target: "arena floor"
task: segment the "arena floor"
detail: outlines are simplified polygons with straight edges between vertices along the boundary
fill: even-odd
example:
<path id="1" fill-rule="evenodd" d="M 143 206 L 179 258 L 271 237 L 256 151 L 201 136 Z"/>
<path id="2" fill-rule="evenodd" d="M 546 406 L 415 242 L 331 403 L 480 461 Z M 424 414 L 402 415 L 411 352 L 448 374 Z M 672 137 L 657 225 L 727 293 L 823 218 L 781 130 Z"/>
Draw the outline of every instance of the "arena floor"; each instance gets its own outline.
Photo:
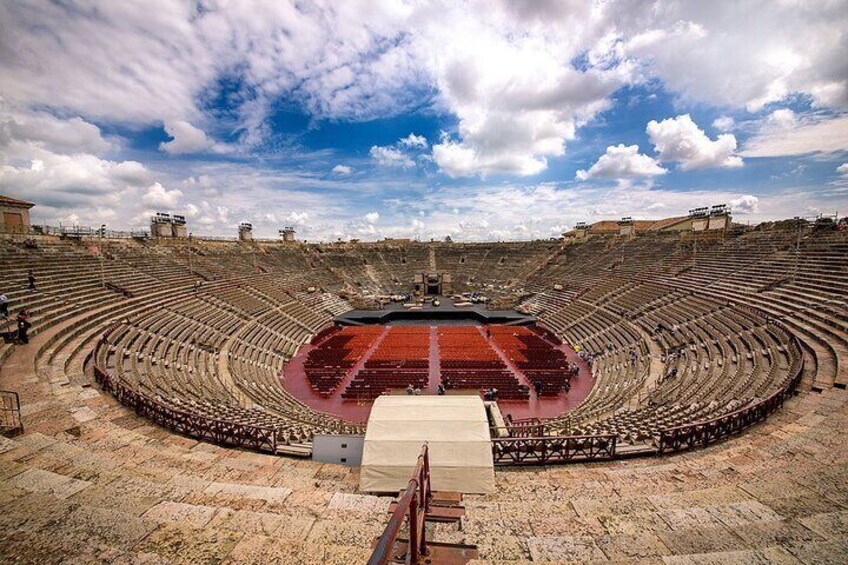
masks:
<path id="1" fill-rule="evenodd" d="M 366 423 L 371 409 L 371 402 L 342 399 L 341 393 L 352 378 L 354 373 L 362 366 L 379 343 L 379 338 L 374 346 L 350 372 L 330 396 L 322 396 L 312 388 L 304 370 L 304 364 L 310 351 L 317 346 L 305 344 L 285 366 L 281 375 L 281 382 L 290 393 L 313 409 L 337 416 L 351 423 Z M 579 373 L 571 382 L 571 389 L 568 394 L 562 393 L 555 397 L 537 398 L 532 392 L 528 401 L 515 401 L 499 400 L 498 405 L 504 415 L 509 414 L 515 419 L 536 418 L 553 418 L 564 414 L 578 406 L 589 393 L 594 383 L 589 367 L 569 345 L 549 343 L 551 347 L 562 351 L 569 362 L 578 366 Z M 439 379 L 436 338 L 439 325 L 429 325 L 431 337 L 431 361 L 429 367 L 430 374 L 426 394 L 435 394 Z M 495 343 L 489 343 L 522 384 L 532 385 Z M 386 325 L 383 330 L 385 334 L 393 325 Z M 484 336 L 482 326 L 474 325 Z M 403 326 L 411 325 L 409 321 L 404 321 Z M 455 326 L 456 322 L 443 325 Z"/>

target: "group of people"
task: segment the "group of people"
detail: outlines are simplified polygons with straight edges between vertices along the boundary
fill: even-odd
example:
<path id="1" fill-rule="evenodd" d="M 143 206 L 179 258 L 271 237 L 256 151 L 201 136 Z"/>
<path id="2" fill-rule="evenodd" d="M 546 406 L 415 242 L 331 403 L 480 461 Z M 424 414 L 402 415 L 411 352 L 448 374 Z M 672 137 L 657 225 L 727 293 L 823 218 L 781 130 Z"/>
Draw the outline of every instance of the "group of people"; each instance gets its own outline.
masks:
<path id="1" fill-rule="evenodd" d="M 3 331 L 4 340 L 8 343 L 28 344 L 29 340 L 28 333 L 33 324 L 30 321 L 30 313 L 25 309 L 21 309 L 15 317 L 15 329 L 10 331 Z M 3 318 L 4 324 L 8 323 L 10 314 L 9 312 L 10 300 L 4 293 L 0 293 L 0 318 Z M 36 278 L 32 270 L 29 270 L 27 274 L 27 283 L 26 287 L 29 292 L 37 291 Z"/>
<path id="2" fill-rule="evenodd" d="M 656 336 L 660 334 L 665 331 L 669 332 L 673 337 L 678 330 L 677 324 L 673 324 L 669 327 L 668 327 L 660 321 L 655 328 L 654 335 Z"/>
<path id="3" fill-rule="evenodd" d="M 422 394 L 422 389 L 414 386 L 411 382 L 405 389 L 407 395 L 411 395 L 418 396 Z M 445 395 L 445 387 L 443 383 L 438 383 L 436 391 L 439 396 Z"/>
<path id="4" fill-rule="evenodd" d="M 537 398 L 541 398 L 544 390 L 544 383 L 540 378 L 536 378 L 533 382 L 533 387 Z M 566 393 L 570 393 L 570 378 L 563 382 L 562 386 L 562 390 Z M 570 376 L 574 376 L 577 374 L 578 370 L 576 366 L 571 366 L 569 370 Z"/>
<path id="5" fill-rule="evenodd" d="M 589 367 L 591 368 L 594 362 L 595 355 L 585 349 L 581 345 L 576 345 L 574 348 L 576 352 L 578 357 L 586 362 Z"/>

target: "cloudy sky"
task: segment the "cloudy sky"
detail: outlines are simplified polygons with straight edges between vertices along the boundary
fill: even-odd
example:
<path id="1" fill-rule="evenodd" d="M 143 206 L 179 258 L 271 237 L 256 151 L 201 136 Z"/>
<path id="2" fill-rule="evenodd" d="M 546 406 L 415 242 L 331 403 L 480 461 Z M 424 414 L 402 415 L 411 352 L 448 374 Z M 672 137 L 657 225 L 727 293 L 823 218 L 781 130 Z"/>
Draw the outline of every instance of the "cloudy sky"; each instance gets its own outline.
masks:
<path id="1" fill-rule="evenodd" d="M 252 221 L 256 235 L 269 237 L 288 224 L 307 240 L 397 237 L 480 239 L 525 239 L 554 236 L 578 221 L 676 216 L 696 207 L 729 202 L 741 222 L 848 210 L 848 0 L 813 0 L 627 2 L 566 0 L 441 2 L 335 1 L 22 1 L 0 2 L 0 193 L 37 202 L 32 215 L 39 222 L 140 229 L 154 211 L 185 213 L 195 234 L 234 235 L 239 221 Z"/>

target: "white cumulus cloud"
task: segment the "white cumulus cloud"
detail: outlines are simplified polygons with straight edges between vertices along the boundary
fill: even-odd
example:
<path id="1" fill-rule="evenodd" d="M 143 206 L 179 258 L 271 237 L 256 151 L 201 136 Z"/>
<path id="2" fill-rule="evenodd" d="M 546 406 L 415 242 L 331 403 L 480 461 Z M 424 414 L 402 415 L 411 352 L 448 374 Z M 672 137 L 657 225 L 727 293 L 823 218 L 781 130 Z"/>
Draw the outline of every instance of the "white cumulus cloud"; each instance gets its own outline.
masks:
<path id="1" fill-rule="evenodd" d="M 380 214 L 376 211 L 372 211 L 364 215 L 364 220 L 369 224 L 374 224 L 378 222 L 380 218 Z"/>
<path id="2" fill-rule="evenodd" d="M 54 152 L 74 154 L 85 153 L 100 155 L 113 148 L 111 143 L 102 137 L 100 128 L 78 117 L 63 119 L 45 112 L 0 112 L 0 147 L 14 140 L 23 143 L 29 143 Z"/>
<path id="3" fill-rule="evenodd" d="M 143 203 L 152 206 L 158 206 L 170 208 L 176 206 L 183 194 L 179 189 L 168 190 L 157 182 L 148 187 L 146 192 L 142 198 Z"/>
<path id="4" fill-rule="evenodd" d="M 398 149 L 388 146 L 372 146 L 369 153 L 372 159 L 374 159 L 380 166 L 409 168 L 415 166 L 415 163 L 409 155 Z"/>
<path id="5" fill-rule="evenodd" d="M 728 202 L 732 209 L 732 213 L 744 215 L 757 213 L 759 209 L 759 198 L 752 195 L 746 195 L 733 199 Z"/>
<path id="6" fill-rule="evenodd" d="M 585 180 L 593 178 L 607 178 L 622 179 L 638 177 L 647 177 L 665 174 L 667 170 L 660 166 L 654 158 L 640 153 L 638 145 L 627 146 L 621 144 L 607 147 L 606 152 L 587 170 L 578 170 L 575 177 L 579 180 Z"/>
<path id="7" fill-rule="evenodd" d="M 347 175 L 351 174 L 353 170 L 350 166 L 338 164 L 332 168 L 331 173 L 338 175 Z"/>
<path id="8" fill-rule="evenodd" d="M 425 149 L 429 146 L 427 140 L 424 136 L 420 136 L 413 133 L 410 133 L 407 137 L 399 140 L 399 144 L 405 147 L 412 148 L 416 148 Z"/>
<path id="9" fill-rule="evenodd" d="M 172 137 L 171 141 L 160 143 L 160 149 L 171 154 L 195 153 L 202 152 L 212 149 L 214 145 L 213 141 L 209 139 L 203 131 L 189 123 L 181 120 L 170 120 L 165 122 L 164 129 Z"/>
<path id="10" fill-rule="evenodd" d="M 741 157 L 735 154 L 737 145 L 735 136 L 731 134 L 720 134 L 715 140 L 711 140 L 695 123 L 687 113 L 658 122 L 653 120 L 648 123 L 646 130 L 661 162 L 678 162 L 682 170 L 688 170 L 711 167 L 740 167 L 743 163 Z"/>
<path id="11" fill-rule="evenodd" d="M 286 223 L 291 225 L 298 226 L 302 226 L 307 222 L 309 218 L 309 214 L 306 212 L 300 212 L 292 211 L 285 219 Z"/>
<path id="12" fill-rule="evenodd" d="M 783 108 L 774 111 L 768 116 L 767 121 L 768 124 L 776 128 L 789 129 L 793 128 L 797 123 L 796 114 L 790 109 Z"/>
<path id="13" fill-rule="evenodd" d="M 735 121 L 733 117 L 723 115 L 713 121 L 712 126 L 716 129 L 723 132 L 727 132 L 732 130 L 735 126 Z"/>

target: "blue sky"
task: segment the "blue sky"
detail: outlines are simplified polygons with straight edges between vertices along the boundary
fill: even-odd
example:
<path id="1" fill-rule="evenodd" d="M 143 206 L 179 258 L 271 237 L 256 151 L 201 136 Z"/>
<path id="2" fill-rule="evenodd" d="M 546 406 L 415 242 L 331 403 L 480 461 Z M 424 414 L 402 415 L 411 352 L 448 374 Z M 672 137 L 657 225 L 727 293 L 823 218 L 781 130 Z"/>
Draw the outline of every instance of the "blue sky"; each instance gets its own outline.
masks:
<path id="1" fill-rule="evenodd" d="M 3 3 L 0 14 L 0 193 L 35 201 L 34 219 L 51 224 L 108 225 L 116 229 L 141 228 L 156 210 L 185 214 L 194 234 L 234 235 L 239 221 L 252 221 L 258 236 L 272 237 L 282 225 L 294 225 L 302 239 L 410 237 L 468 240 L 548 238 L 584 220 L 678 216 L 695 207 L 729 202 L 739 222 L 848 211 L 848 72 L 845 61 L 848 3 L 842 0 L 802 4 L 752 1 L 741 3 L 665 2 L 232 2 L 129 2 Z"/>

